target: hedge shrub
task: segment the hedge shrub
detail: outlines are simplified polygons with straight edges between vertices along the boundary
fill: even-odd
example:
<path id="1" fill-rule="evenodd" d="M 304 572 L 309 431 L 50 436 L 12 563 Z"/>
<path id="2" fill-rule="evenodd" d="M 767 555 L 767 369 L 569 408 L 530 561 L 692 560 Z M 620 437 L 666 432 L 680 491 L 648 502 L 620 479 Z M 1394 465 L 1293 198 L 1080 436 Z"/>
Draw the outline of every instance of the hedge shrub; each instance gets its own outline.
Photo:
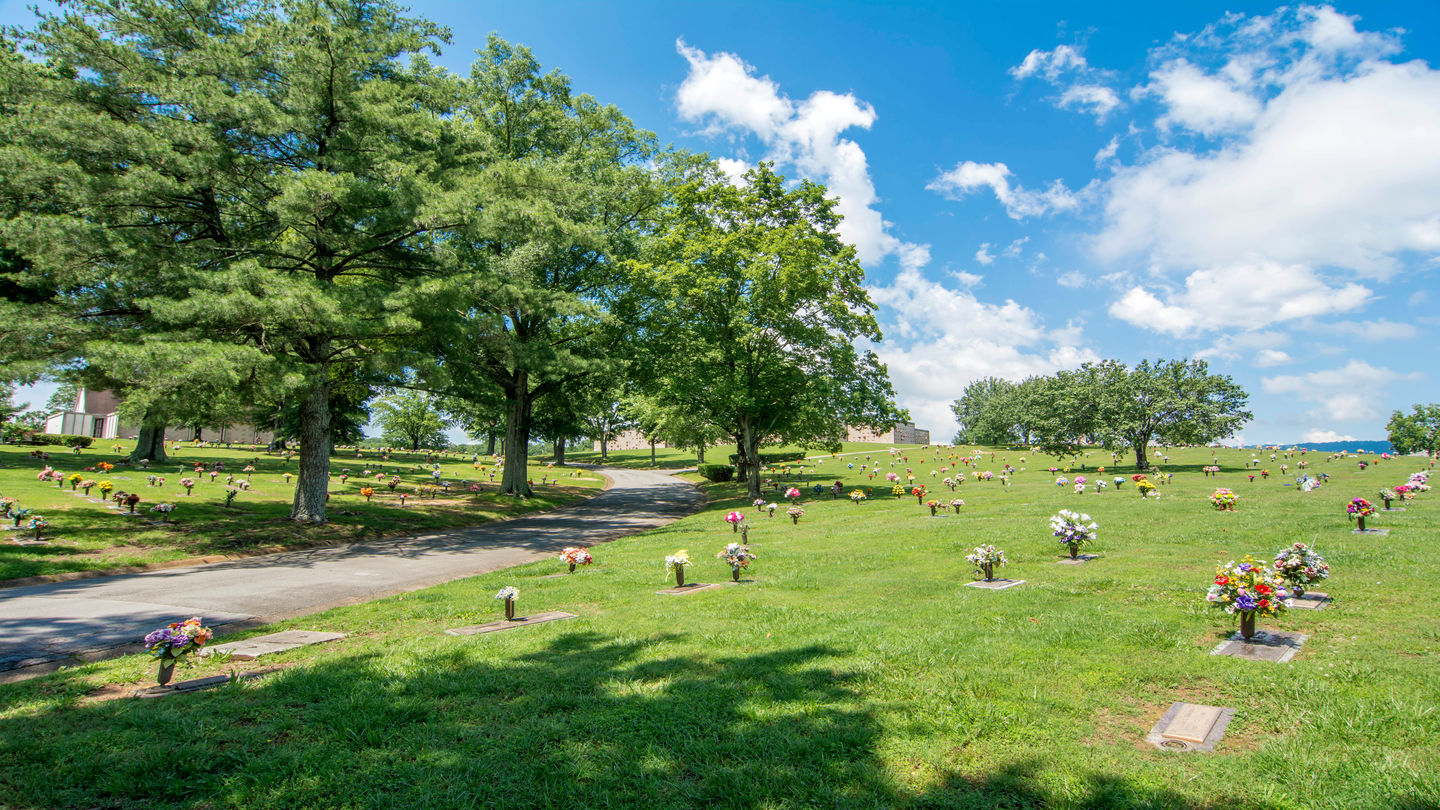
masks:
<path id="1" fill-rule="evenodd" d="M 94 440 L 91 436 L 72 434 L 57 434 L 35 433 L 29 439 L 43 444 L 87 448 L 91 446 Z"/>
<path id="2" fill-rule="evenodd" d="M 703 477 L 713 482 L 723 482 L 733 480 L 735 469 L 728 465 L 705 464 L 698 466 L 697 471 Z"/>
<path id="3" fill-rule="evenodd" d="M 787 451 L 789 452 L 767 453 L 760 453 L 759 457 L 761 465 L 771 465 L 799 461 L 805 458 L 805 453 L 802 451 Z M 732 454 L 728 457 L 732 465 L 738 463 L 738 454 Z"/>

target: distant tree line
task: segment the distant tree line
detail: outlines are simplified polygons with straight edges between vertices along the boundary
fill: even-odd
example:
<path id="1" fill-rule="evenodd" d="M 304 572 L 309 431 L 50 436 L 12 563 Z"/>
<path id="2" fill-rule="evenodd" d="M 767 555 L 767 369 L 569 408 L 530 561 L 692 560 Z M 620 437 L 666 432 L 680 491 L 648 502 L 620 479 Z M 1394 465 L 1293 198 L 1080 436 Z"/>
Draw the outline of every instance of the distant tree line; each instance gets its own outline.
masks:
<path id="1" fill-rule="evenodd" d="M 1073 453 L 1083 445 L 1098 445 L 1111 449 L 1128 448 L 1134 451 L 1137 468 L 1147 469 L 1146 447 L 1153 441 L 1175 444 L 1206 444 L 1232 435 L 1253 416 L 1246 408 L 1248 394 L 1227 375 L 1212 374 L 1203 360 L 1142 361 L 1132 368 L 1118 361 L 1109 360 L 1046 376 L 1033 376 L 1017 383 L 992 376 L 972 382 L 951 407 L 960 426 L 956 442 L 992 445 L 1016 444 L 1039 447 L 1042 452 L 1057 454 Z"/>

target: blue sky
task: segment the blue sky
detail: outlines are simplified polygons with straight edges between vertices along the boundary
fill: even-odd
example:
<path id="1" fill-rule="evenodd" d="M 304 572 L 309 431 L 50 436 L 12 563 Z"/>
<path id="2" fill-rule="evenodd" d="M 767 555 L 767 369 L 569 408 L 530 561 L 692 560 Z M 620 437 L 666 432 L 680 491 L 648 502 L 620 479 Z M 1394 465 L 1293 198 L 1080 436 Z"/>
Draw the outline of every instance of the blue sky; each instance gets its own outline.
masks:
<path id="1" fill-rule="evenodd" d="M 1167 4 L 565 3 L 423 2 L 412 9 L 453 29 L 443 63 L 461 72 L 490 31 L 531 47 L 544 66 L 566 72 L 579 89 L 618 106 L 665 142 L 707 152 L 733 167 L 768 158 L 784 173 L 827 183 L 847 215 L 845 231 L 863 259 L 886 339 L 877 349 L 889 364 L 901 401 L 921 425 L 946 436 L 955 428 L 947 406 L 973 378 L 994 374 L 1017 379 L 1102 358 L 1203 357 L 1247 387 L 1256 419 L 1240 436 L 1249 443 L 1382 438 L 1390 410 L 1439 399 L 1435 362 L 1422 359 L 1440 332 L 1440 71 L 1440 5 L 1396 2 L 1311 6 Z M 23 3 L 3 0 L 0 23 L 24 22 Z"/>

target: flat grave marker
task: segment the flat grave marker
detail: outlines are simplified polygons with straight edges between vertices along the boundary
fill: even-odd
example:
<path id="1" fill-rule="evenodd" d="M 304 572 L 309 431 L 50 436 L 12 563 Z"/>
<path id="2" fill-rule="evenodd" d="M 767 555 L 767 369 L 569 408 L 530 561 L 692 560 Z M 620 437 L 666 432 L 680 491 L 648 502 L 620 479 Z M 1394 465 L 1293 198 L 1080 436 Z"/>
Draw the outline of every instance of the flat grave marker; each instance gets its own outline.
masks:
<path id="1" fill-rule="evenodd" d="M 1325 609 L 1332 600 L 1326 592 L 1307 592 L 1303 595 L 1289 598 L 1288 603 L 1289 607 L 1293 609 L 1314 610 Z"/>
<path id="2" fill-rule="evenodd" d="M 143 698 L 160 698 L 212 688 L 229 683 L 233 677 L 229 675 L 218 675 L 203 678 L 174 682 L 165 686 L 154 686 L 137 690 L 132 693 L 132 697 Z M 249 680 L 267 674 L 273 670 L 239 673 L 234 676 L 237 680 Z"/>
<path id="3" fill-rule="evenodd" d="M 684 586 L 674 587 L 655 592 L 659 595 L 685 595 L 734 584 L 733 582 L 723 582 L 719 583 L 688 583 Z"/>
<path id="4" fill-rule="evenodd" d="M 576 618 L 576 614 L 557 611 L 551 611 L 509 620 L 504 619 L 488 623 L 446 630 L 446 634 L 456 636 L 468 636 L 485 634 L 541 624 L 546 622 Z"/>
<path id="5" fill-rule="evenodd" d="M 1211 753 L 1224 734 L 1235 713 L 1233 708 L 1176 702 L 1172 704 L 1144 739 L 1161 750 Z"/>
<path id="6" fill-rule="evenodd" d="M 1390 532 L 1389 528 L 1383 529 L 1374 529 L 1368 528 L 1363 530 L 1357 529 L 1352 530 L 1352 534 L 1358 534 L 1382 536 L 1387 536 Z"/>
<path id="7" fill-rule="evenodd" d="M 232 659 L 243 661 L 253 660 L 265 655 L 288 651 L 304 646 L 334 641 L 345 638 L 345 634 L 329 632 L 290 630 L 250 638 L 238 641 L 224 643 L 203 649 L 200 654 L 206 656 L 228 653 Z"/>
<path id="8" fill-rule="evenodd" d="M 1058 564 L 1075 565 L 1080 565 L 1095 559 L 1099 559 L 1100 555 L 1081 554 L 1074 558 L 1067 557 L 1057 561 Z"/>
<path id="9" fill-rule="evenodd" d="M 1303 644 L 1309 635 L 1275 630 L 1261 630 L 1256 632 L 1251 641 L 1247 643 L 1238 631 L 1216 647 L 1210 654 L 1255 660 L 1285 663 L 1291 660 Z"/>
<path id="10" fill-rule="evenodd" d="M 1020 585 L 1026 582 L 1025 580 L 1015 580 L 998 578 L 990 581 L 980 580 L 965 583 L 966 586 L 993 590 L 1001 590 Z"/>

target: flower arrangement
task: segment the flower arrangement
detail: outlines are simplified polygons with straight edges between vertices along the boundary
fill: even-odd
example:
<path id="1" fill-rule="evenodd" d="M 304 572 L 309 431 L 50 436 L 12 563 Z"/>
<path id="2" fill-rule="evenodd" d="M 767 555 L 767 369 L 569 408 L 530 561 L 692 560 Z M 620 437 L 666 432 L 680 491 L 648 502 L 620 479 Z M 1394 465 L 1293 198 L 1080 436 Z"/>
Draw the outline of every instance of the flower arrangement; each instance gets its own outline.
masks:
<path id="1" fill-rule="evenodd" d="M 1124 484 L 1126 479 L 1121 476 L 1115 476 L 1113 479 L 1114 486 L 1118 489 L 1122 488 L 1123 484 Z"/>
<path id="2" fill-rule="evenodd" d="M 1210 495 L 1210 501 L 1218 511 L 1235 511 L 1236 504 L 1238 503 L 1238 495 L 1232 491 L 1226 488 L 1218 488 Z"/>
<path id="3" fill-rule="evenodd" d="M 225 506 L 230 507 L 233 501 L 240 491 L 238 487 L 231 485 L 227 485 L 225 488 Z"/>
<path id="4" fill-rule="evenodd" d="M 798 488 L 791 486 L 785 492 L 785 497 L 793 502 L 794 501 L 801 497 L 801 492 Z"/>
<path id="5" fill-rule="evenodd" d="M 18 502 L 14 497 L 0 497 L 0 517 L 8 517 L 15 506 Z"/>
<path id="6" fill-rule="evenodd" d="M 1071 557 L 1076 559 L 1080 546 L 1093 543 L 1098 535 L 1098 524 L 1087 514 L 1062 509 L 1050 519 L 1053 536 L 1059 538 L 1061 543 L 1067 546 Z"/>
<path id="7" fill-rule="evenodd" d="M 1289 596 L 1282 579 L 1276 573 L 1247 555 L 1239 564 L 1233 561 L 1218 566 L 1215 577 L 1206 597 L 1209 603 L 1231 615 L 1240 615 L 1242 637 L 1248 641 L 1254 634 L 1254 622 L 1256 615 L 1271 617 L 1280 615 L 1287 607 L 1285 600 Z"/>
<path id="8" fill-rule="evenodd" d="M 763 507 L 767 514 L 767 517 L 773 518 L 778 507 L 776 503 L 770 502 L 772 503 L 766 503 Z"/>
<path id="9" fill-rule="evenodd" d="M 1143 480 L 1148 480 L 1146 475 L 1141 473 L 1136 473 L 1131 476 L 1131 480 L 1138 483 Z"/>
<path id="10" fill-rule="evenodd" d="M 135 514 L 135 508 L 141 500 L 141 497 L 137 494 L 127 494 L 123 502 L 131 514 Z"/>
<path id="11" fill-rule="evenodd" d="M 935 500 L 931 500 L 923 504 L 930 509 L 932 517 L 938 515 L 938 509 L 942 506 L 941 502 Z"/>
<path id="12" fill-rule="evenodd" d="M 896 473 L 890 472 L 892 473 L 887 473 L 885 477 L 887 481 L 892 482 L 898 482 L 900 476 Z"/>
<path id="13" fill-rule="evenodd" d="M 956 514 L 959 514 L 960 510 L 966 503 L 961 499 L 957 498 L 952 500 L 949 504 Z"/>
<path id="14" fill-rule="evenodd" d="M 1105 490 L 1107 486 L 1107 482 L 1103 479 L 1097 479 L 1095 486 L 1096 486 L 1097 493 Z"/>
<path id="15" fill-rule="evenodd" d="M 757 557 L 746 546 L 739 543 L 729 543 L 726 548 L 717 554 L 717 558 L 726 561 L 732 568 L 732 580 L 738 582 L 741 569 L 746 568 Z"/>
<path id="16" fill-rule="evenodd" d="M 251 487 L 251 482 L 247 480 L 234 481 L 234 484 L 242 491 L 248 491 Z"/>
<path id="17" fill-rule="evenodd" d="M 1143 478 L 1135 483 L 1135 487 L 1140 493 L 1143 498 L 1148 498 L 1153 492 L 1158 496 L 1157 488 L 1152 482 Z"/>
<path id="18" fill-rule="evenodd" d="M 75 491 L 81 481 L 84 480 L 84 476 L 79 473 L 73 473 L 65 479 L 71 484 L 72 492 Z"/>
<path id="19" fill-rule="evenodd" d="M 175 506 L 167 502 L 161 502 L 151 507 L 149 511 L 157 513 L 161 515 L 162 522 L 168 522 L 168 515 L 174 510 Z"/>
<path id="20" fill-rule="evenodd" d="M 372 497 L 375 495 L 373 488 L 367 486 L 361 488 L 360 493 L 366 500 L 367 503 L 371 502 Z"/>
<path id="21" fill-rule="evenodd" d="M 979 572 L 983 574 L 985 581 L 993 581 L 995 565 L 1005 566 L 1008 562 L 1002 550 L 993 545 L 988 544 L 975 547 L 973 551 L 966 556 L 966 560 L 976 566 Z"/>
<path id="22" fill-rule="evenodd" d="M 676 579 L 677 587 L 684 586 L 684 569 L 691 564 L 687 551 L 683 549 L 665 557 L 665 567 L 667 574 L 673 573 Z"/>
<path id="23" fill-rule="evenodd" d="M 1351 519 L 1357 521 L 1358 525 L 1358 531 L 1362 532 L 1366 531 L 1365 520 L 1376 513 L 1374 506 L 1368 501 L 1362 498 L 1353 498 L 1346 508 L 1347 512 Z"/>
<path id="24" fill-rule="evenodd" d="M 1398 496 L 1395 490 L 1383 488 L 1377 493 L 1380 499 L 1384 502 L 1386 511 L 1387 510 L 1391 509 L 1391 502 L 1397 498 Z"/>
<path id="25" fill-rule="evenodd" d="M 1322 556 L 1304 543 L 1297 542 L 1277 553 L 1274 563 L 1274 571 L 1289 585 L 1294 597 L 1301 597 L 1310 584 L 1329 578 L 1329 566 Z"/>
<path id="26" fill-rule="evenodd" d="M 751 502 L 758 510 L 763 510 L 763 509 L 767 501 L 763 498 L 758 498 Z"/>
<path id="27" fill-rule="evenodd" d="M 900 484 L 897 484 L 893 486 L 891 491 L 893 496 L 897 499 L 905 495 L 906 491 L 904 486 Z"/>
<path id="28" fill-rule="evenodd" d="M 560 552 L 559 559 L 567 564 L 570 574 L 574 572 L 577 565 L 589 565 L 594 561 L 587 549 L 579 547 L 567 547 Z"/>
<path id="29" fill-rule="evenodd" d="M 165 627 L 147 634 L 144 639 L 145 650 L 160 661 L 157 681 L 162 686 L 168 684 L 172 677 L 175 664 L 187 655 L 200 649 L 214 636 L 210 628 L 204 627 L 199 617 L 193 617 L 183 622 L 171 623 Z"/>
<path id="30" fill-rule="evenodd" d="M 914 486 L 909 493 L 917 498 L 917 505 L 921 504 L 926 493 L 925 486 Z"/>
<path id="31" fill-rule="evenodd" d="M 738 511 L 731 511 L 724 516 L 723 520 L 732 526 L 732 531 L 738 532 L 740 524 L 745 520 L 744 514 Z"/>
<path id="32" fill-rule="evenodd" d="M 793 505 L 786 510 L 786 514 L 792 519 L 792 524 L 798 525 L 798 520 L 805 514 L 805 510 L 801 507 L 797 505 Z"/>
<path id="33" fill-rule="evenodd" d="M 850 492 L 848 498 L 854 503 L 860 503 L 866 500 L 867 496 L 865 492 L 859 489 L 855 489 Z"/>
<path id="34" fill-rule="evenodd" d="M 1069 479 L 1063 476 L 1055 478 L 1055 485 L 1062 488 L 1066 486 L 1070 483 Z"/>
<path id="35" fill-rule="evenodd" d="M 504 602 L 505 616 L 506 620 L 515 620 L 514 603 L 519 597 L 519 590 L 513 586 L 505 586 L 497 592 L 494 598 Z"/>
<path id="36" fill-rule="evenodd" d="M 27 522 L 27 529 L 34 532 L 34 539 L 38 542 L 41 538 L 41 534 L 44 528 L 48 527 L 48 522 L 43 516 L 37 515 L 32 515 Z"/>
<path id="37" fill-rule="evenodd" d="M 984 471 L 976 474 L 978 479 L 985 481 L 989 481 L 993 479 L 993 473 L 990 471 Z"/>
<path id="38" fill-rule="evenodd" d="M 188 497 L 196 483 L 194 479 L 189 477 L 179 479 L 179 483 L 185 490 Z"/>

